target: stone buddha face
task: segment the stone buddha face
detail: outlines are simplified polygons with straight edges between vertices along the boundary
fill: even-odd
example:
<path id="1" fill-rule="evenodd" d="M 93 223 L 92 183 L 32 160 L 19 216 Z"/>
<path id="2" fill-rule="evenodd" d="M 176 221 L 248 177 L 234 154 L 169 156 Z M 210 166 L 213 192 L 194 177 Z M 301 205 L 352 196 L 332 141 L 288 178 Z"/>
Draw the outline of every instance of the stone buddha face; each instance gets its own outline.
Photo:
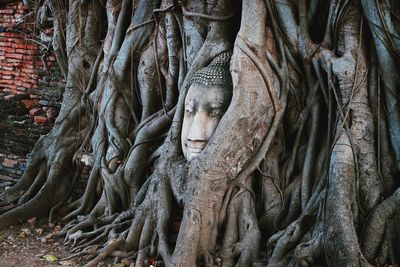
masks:
<path id="1" fill-rule="evenodd" d="M 217 55 L 208 66 L 201 69 L 195 73 L 191 79 L 191 84 L 188 90 L 185 100 L 185 108 L 181 136 L 181 145 L 184 156 L 189 161 L 199 155 L 203 150 L 216 129 L 219 122 L 229 105 L 232 94 L 232 79 L 229 70 L 230 59 L 232 53 L 228 51 Z"/>
<path id="2" fill-rule="evenodd" d="M 231 88 L 227 88 L 223 85 L 206 85 L 195 83 L 193 83 L 189 88 L 185 101 L 185 109 L 181 137 L 181 144 L 183 153 L 186 159 L 189 161 L 199 155 L 205 147 L 216 129 L 219 122 L 229 105 L 231 98 Z"/>

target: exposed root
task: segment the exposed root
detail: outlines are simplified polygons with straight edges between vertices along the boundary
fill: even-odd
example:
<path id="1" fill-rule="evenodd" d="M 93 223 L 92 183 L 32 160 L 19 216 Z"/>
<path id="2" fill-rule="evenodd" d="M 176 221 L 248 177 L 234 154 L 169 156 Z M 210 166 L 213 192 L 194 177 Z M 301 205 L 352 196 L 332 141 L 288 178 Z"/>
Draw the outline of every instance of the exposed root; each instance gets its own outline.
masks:
<path id="1" fill-rule="evenodd" d="M 117 239 L 114 239 L 110 240 L 106 247 L 105 247 L 100 251 L 99 251 L 97 256 L 92 260 L 88 263 L 83 266 L 85 267 L 92 267 L 97 266 L 98 263 L 107 257 L 113 252 L 119 248 L 123 242 L 122 240 Z"/>
<path id="2" fill-rule="evenodd" d="M 62 231 L 47 237 L 64 237 L 73 254 L 67 258 L 79 257 L 91 261 L 85 266 L 94 266 L 109 256 L 133 259 L 133 266 L 148 266 L 150 258 L 160 260 L 167 266 L 285 266 L 361 266 L 399 264 L 400 258 L 395 252 L 399 250 L 400 192 L 396 178 L 400 160 L 400 136 L 398 98 L 399 78 L 396 71 L 399 59 L 398 4 L 393 1 L 298 1 L 282 0 L 228 1 L 110 0 L 104 1 L 70 0 L 66 6 L 45 1 L 56 17 L 54 42 L 56 53 L 67 82 L 62 109 L 51 133 L 38 141 L 30 157 L 26 172 L 15 185 L 0 194 L 0 228 L 32 217 L 45 216 L 49 210 L 51 220 L 60 207 L 67 223 Z M 233 101 L 200 155 L 188 162 L 182 155 L 180 139 L 186 95 L 193 74 L 220 53 L 234 49 L 230 69 L 233 80 Z M 79 168 L 78 157 L 83 151 L 94 154 L 93 165 L 84 194 L 80 199 L 65 204 L 80 173 L 71 171 Z M 266 249 L 261 237 L 269 238 Z M 367 55 L 377 60 L 369 62 Z"/>
<path id="3" fill-rule="evenodd" d="M 227 211 L 228 216 L 222 246 L 220 253 L 220 257 L 222 260 L 222 266 L 250 266 L 258 257 L 258 251 L 260 243 L 260 232 L 255 214 L 254 198 L 250 192 L 241 189 L 233 196 L 228 208 Z"/>
<path id="4" fill-rule="evenodd" d="M 361 249 L 366 258 L 370 262 L 375 262 L 380 265 L 384 264 L 389 259 L 393 264 L 395 259 L 391 258 L 389 254 L 391 250 L 393 250 L 395 244 L 394 242 L 397 231 L 395 224 L 398 222 L 396 214 L 398 214 L 398 208 L 400 205 L 400 191 L 398 188 L 395 193 L 376 207 L 368 218 L 363 234 L 363 239 L 361 243 Z"/>

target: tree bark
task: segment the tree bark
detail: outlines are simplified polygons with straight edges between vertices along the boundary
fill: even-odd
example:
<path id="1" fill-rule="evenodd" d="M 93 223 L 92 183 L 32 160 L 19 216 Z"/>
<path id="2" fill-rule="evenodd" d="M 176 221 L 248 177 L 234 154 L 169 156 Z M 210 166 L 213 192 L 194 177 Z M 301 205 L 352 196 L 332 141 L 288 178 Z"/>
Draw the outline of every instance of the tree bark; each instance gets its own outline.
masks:
<path id="1" fill-rule="evenodd" d="M 68 212 L 63 218 L 67 224 L 60 233 L 73 248 L 73 257 L 84 256 L 88 266 L 95 266 L 107 256 L 119 254 L 133 259 L 135 266 L 148 266 L 156 259 L 168 266 L 380 266 L 400 264 L 397 254 L 399 190 L 396 179 L 400 164 L 400 124 L 398 102 L 400 43 L 398 11 L 400 6 L 395 0 L 379 1 L 336 0 L 326 1 L 253 0 L 249 1 L 213 0 L 209 1 L 71 0 L 67 1 L 39 1 L 43 8 L 49 8 L 55 20 L 53 48 L 67 82 L 61 111 L 52 131 L 38 141 L 29 157 L 27 170 L 17 184 L 0 194 L 0 228 L 50 212 L 50 220 L 61 210 Z M 187 161 L 182 154 L 180 135 L 185 111 L 185 100 L 193 75 L 220 54 L 233 49 L 230 68 L 233 83 L 231 103 L 204 150 L 194 159 Z M 93 164 L 84 195 L 72 202 L 68 197 L 79 175 L 80 157 L 85 152 L 93 156 Z M 93 244 L 99 245 L 97 250 L 90 249 Z"/>

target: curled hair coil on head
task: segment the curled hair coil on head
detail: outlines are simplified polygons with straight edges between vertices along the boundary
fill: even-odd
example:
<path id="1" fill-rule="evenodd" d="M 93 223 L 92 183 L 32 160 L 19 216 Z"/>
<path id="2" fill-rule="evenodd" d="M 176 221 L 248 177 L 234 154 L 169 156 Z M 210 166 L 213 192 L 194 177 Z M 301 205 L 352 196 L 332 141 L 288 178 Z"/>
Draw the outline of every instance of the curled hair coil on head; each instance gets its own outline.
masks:
<path id="1" fill-rule="evenodd" d="M 196 83 L 207 86 L 209 85 L 213 85 L 232 86 L 232 80 L 229 69 L 231 56 L 232 56 L 232 51 L 225 51 L 220 54 L 213 59 L 209 65 L 197 71 L 190 80 L 190 84 Z"/>

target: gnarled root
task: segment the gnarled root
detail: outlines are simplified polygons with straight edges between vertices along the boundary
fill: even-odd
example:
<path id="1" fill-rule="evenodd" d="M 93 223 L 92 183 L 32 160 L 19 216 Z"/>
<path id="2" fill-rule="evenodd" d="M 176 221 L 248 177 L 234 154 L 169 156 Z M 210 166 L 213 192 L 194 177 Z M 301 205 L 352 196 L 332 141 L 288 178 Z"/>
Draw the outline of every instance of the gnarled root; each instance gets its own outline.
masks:
<path id="1" fill-rule="evenodd" d="M 75 138 L 63 141 L 58 141 L 51 134 L 40 139 L 30 156 L 27 169 L 20 181 L 12 187 L 4 191 L 0 196 L 0 211 L 3 213 L 0 217 L 0 228 L 34 217 L 43 216 L 53 207 L 65 201 L 70 192 L 74 180 L 74 176 L 72 160 L 73 154 L 72 146 L 69 142 L 74 142 Z"/>
<path id="2" fill-rule="evenodd" d="M 93 266 L 106 257 L 111 255 L 115 250 L 120 249 L 127 251 L 132 251 L 136 252 L 135 266 L 144 266 L 149 257 L 156 258 L 160 255 L 167 266 L 170 255 L 170 251 L 167 232 L 170 220 L 172 195 L 171 189 L 165 180 L 160 179 L 155 174 L 150 178 L 149 186 L 145 188 L 146 192 L 140 192 L 139 195 L 145 194 L 144 198 L 137 206 L 126 212 L 118 216 L 112 223 L 92 232 L 98 234 L 97 230 L 103 233 L 108 232 L 110 240 L 116 240 L 111 245 L 111 243 L 106 246 L 98 253 L 97 257 L 87 264 L 87 266 Z M 129 229 L 124 228 L 128 222 L 131 225 Z M 117 232 L 118 229 L 127 229 L 122 231 Z M 89 235 L 92 233 L 87 233 L 84 235 Z"/>
<path id="3" fill-rule="evenodd" d="M 255 208 L 254 199 L 251 193 L 245 189 L 240 189 L 232 198 L 227 209 L 227 219 L 223 242 L 222 243 L 222 248 L 219 254 L 222 261 L 222 266 L 250 266 L 257 259 L 261 235 L 255 213 Z"/>
<path id="4" fill-rule="evenodd" d="M 368 218 L 363 234 L 363 239 L 361 242 L 361 249 L 366 258 L 369 262 L 378 264 L 379 265 L 383 265 L 388 262 L 395 263 L 399 261 L 395 252 L 398 248 L 397 241 L 399 237 L 397 226 L 399 222 L 399 211 L 398 211 L 400 203 L 400 189 L 397 189 L 393 195 L 388 198 L 376 207 Z"/>

